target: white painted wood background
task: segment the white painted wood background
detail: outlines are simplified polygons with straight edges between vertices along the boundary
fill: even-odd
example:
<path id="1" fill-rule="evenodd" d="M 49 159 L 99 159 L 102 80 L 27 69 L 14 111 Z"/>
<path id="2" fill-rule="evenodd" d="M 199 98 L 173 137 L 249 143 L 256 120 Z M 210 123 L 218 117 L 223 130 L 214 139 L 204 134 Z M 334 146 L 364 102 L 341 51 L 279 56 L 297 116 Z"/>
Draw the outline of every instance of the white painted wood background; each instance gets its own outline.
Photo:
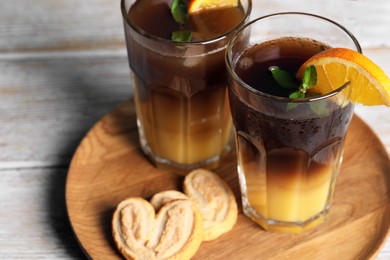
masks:
<path id="1" fill-rule="evenodd" d="M 64 192 L 68 165 L 79 142 L 96 121 L 118 104 L 132 96 L 123 34 L 122 21 L 118 0 L 0 0 L 0 211 L 0 259 L 83 259 L 84 255 L 73 236 L 66 214 Z M 390 1 L 386 0 L 253 0 L 254 8 L 252 18 L 268 13 L 286 11 L 306 11 L 329 17 L 349 28 L 362 44 L 364 53 L 380 65 L 390 76 Z M 376 132 L 390 155 L 390 109 L 382 107 L 367 108 L 359 106 L 356 111 Z M 376 258 L 381 260 L 390 259 L 390 240 Z"/>

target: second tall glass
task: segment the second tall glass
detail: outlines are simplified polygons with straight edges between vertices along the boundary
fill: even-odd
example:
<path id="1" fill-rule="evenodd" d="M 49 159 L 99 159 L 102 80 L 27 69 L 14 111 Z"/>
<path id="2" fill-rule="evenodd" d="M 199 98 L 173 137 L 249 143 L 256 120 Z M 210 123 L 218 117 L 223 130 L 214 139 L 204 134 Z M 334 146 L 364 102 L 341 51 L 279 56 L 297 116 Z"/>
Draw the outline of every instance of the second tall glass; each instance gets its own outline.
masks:
<path id="1" fill-rule="evenodd" d="M 142 0 L 122 0 L 121 4 L 128 52 L 129 64 L 131 68 L 141 148 L 158 166 L 184 172 L 198 167 L 211 168 L 217 167 L 224 153 L 230 149 L 232 122 L 228 103 L 227 90 L 227 79 L 224 61 L 224 55 L 227 44 L 234 32 L 248 19 L 251 9 L 251 0 L 241 0 L 239 8 L 242 15 L 234 27 L 221 35 L 204 40 L 200 39 L 188 43 L 178 42 L 163 38 L 147 31 L 142 28 L 129 13 L 136 2 L 144 4 L 142 8 L 146 8 L 154 1 Z M 223 24 L 231 22 L 232 17 L 224 17 L 224 19 L 210 22 Z M 159 19 L 148 12 L 148 16 L 138 18 L 142 22 L 146 19 Z M 206 32 L 209 21 L 200 22 Z M 160 1 L 162 5 L 168 5 L 170 1 Z"/>
<path id="2" fill-rule="evenodd" d="M 301 232 L 322 222 L 328 213 L 332 200 L 336 182 L 343 156 L 343 147 L 346 133 L 353 114 L 354 105 L 349 101 L 350 89 L 348 83 L 341 85 L 334 91 L 300 99 L 291 99 L 272 77 L 270 70 L 276 66 L 285 69 L 294 75 L 300 66 L 313 55 L 330 47 L 343 47 L 361 51 L 359 44 L 351 33 L 337 23 L 315 15 L 299 13 L 281 13 L 260 18 L 248 24 L 236 35 L 228 46 L 226 60 L 230 78 L 230 85 L 229 89 L 231 110 L 236 131 L 238 169 L 244 213 L 268 231 Z M 323 72 L 318 71 L 319 78 Z"/>

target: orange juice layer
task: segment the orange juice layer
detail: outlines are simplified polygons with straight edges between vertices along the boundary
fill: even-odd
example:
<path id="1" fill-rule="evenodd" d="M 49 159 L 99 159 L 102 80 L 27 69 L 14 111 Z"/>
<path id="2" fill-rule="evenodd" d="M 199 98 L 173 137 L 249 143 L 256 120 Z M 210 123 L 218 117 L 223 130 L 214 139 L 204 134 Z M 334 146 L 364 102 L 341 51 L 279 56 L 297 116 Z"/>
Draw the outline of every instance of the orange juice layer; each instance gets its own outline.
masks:
<path id="1" fill-rule="evenodd" d="M 319 163 L 313 160 L 309 161 L 306 153 L 288 148 L 271 150 L 267 155 L 267 165 L 259 163 L 250 163 L 246 162 L 240 166 L 244 173 L 246 181 L 246 197 L 250 207 L 265 219 L 279 222 L 300 223 L 310 222 L 310 219 L 316 216 L 326 209 L 329 198 L 333 191 L 332 179 L 336 168 L 332 165 Z M 278 230 L 277 226 L 271 229 Z"/>
<path id="2" fill-rule="evenodd" d="M 199 93 L 189 98 L 182 95 L 167 88 L 160 87 L 151 93 L 151 98 L 146 102 L 140 102 L 136 100 L 139 118 L 141 122 L 148 145 L 156 156 L 181 164 L 195 164 L 221 155 L 230 139 L 232 122 L 228 103 L 228 99 L 225 88 L 218 88 Z"/>
<path id="3" fill-rule="evenodd" d="M 283 174 L 283 171 L 270 173 L 267 182 L 267 192 L 259 192 L 255 181 L 247 177 L 248 200 L 252 207 L 259 213 L 267 218 L 289 222 L 303 222 L 322 211 L 325 207 L 329 192 L 331 177 L 333 171 L 331 167 L 323 167 L 322 172 L 317 174 L 317 178 L 306 178 L 298 171 L 295 172 L 296 178 L 286 179 L 276 177 Z M 271 176 L 275 173 L 275 177 Z"/>

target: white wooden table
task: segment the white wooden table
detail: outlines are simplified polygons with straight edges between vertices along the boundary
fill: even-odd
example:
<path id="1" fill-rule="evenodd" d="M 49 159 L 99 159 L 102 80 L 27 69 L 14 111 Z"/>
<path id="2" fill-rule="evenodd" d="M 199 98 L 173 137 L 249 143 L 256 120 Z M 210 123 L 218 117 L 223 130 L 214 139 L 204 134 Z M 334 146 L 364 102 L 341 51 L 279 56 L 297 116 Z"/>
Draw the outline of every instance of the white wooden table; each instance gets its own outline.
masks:
<path id="1" fill-rule="evenodd" d="M 76 147 L 85 134 L 99 118 L 132 95 L 119 5 L 119 1 L 105 0 L 0 0 L 0 211 L 0 259 L 76 259 L 85 257 L 73 236 L 66 212 L 64 194 L 68 167 Z M 365 54 L 382 66 L 386 73 L 390 76 L 390 0 L 327 0 L 280 0 L 266 1 L 254 0 L 253 17 L 273 12 L 288 11 L 306 11 L 329 17 L 349 28 L 361 42 Z M 377 133 L 390 155 L 390 109 L 382 107 L 358 107 L 356 112 Z M 389 239 L 376 259 L 390 259 L 390 241 Z"/>

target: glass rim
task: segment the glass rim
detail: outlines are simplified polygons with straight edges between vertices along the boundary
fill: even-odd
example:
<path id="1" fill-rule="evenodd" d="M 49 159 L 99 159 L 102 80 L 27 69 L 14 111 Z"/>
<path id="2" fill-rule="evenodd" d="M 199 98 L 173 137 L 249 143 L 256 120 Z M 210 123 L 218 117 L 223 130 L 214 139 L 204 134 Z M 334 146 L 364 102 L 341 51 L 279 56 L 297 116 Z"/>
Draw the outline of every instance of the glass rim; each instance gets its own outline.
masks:
<path id="1" fill-rule="evenodd" d="M 229 34 L 235 31 L 240 29 L 245 25 L 247 20 L 250 16 L 252 9 L 252 0 L 246 0 L 248 3 L 248 7 L 244 15 L 244 17 L 239 24 L 232 29 L 218 36 L 209 39 L 191 42 L 176 42 L 171 40 L 156 36 L 152 34 L 147 32 L 132 22 L 125 7 L 125 0 L 121 0 L 121 8 L 122 16 L 127 24 L 136 32 L 143 37 L 154 41 L 168 44 L 172 44 L 176 46 L 199 46 L 216 43 L 227 38 Z"/>
<path id="2" fill-rule="evenodd" d="M 233 68 L 233 65 L 231 61 L 231 56 L 229 50 L 232 49 L 233 44 L 238 37 L 240 33 L 258 21 L 277 16 L 292 15 L 308 16 L 309 17 L 316 18 L 323 21 L 328 22 L 334 25 L 346 33 L 350 38 L 353 42 L 358 52 L 362 54 L 362 49 L 358 41 L 354 35 L 345 27 L 338 23 L 328 18 L 318 15 L 310 13 L 302 12 L 280 12 L 259 17 L 249 22 L 239 29 L 234 35 L 229 42 L 226 49 L 225 58 L 225 62 L 227 66 L 228 73 L 242 86 L 249 91 L 256 95 L 275 100 L 276 101 L 287 103 L 304 103 L 318 101 L 322 100 L 327 99 L 336 95 L 345 89 L 350 85 L 350 81 L 346 82 L 341 86 L 334 90 L 325 94 L 313 97 L 301 98 L 294 98 L 282 97 L 269 94 L 258 90 L 243 81 L 236 73 Z"/>

